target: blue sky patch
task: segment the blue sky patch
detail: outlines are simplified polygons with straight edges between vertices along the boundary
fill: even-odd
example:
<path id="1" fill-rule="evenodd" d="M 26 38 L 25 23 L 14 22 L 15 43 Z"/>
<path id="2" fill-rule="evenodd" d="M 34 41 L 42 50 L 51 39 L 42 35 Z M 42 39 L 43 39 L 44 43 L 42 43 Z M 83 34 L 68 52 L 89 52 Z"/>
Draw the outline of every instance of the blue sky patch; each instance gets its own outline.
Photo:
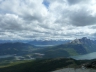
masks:
<path id="1" fill-rule="evenodd" d="M 44 0 L 43 3 L 48 9 L 50 3 L 46 0 Z"/>

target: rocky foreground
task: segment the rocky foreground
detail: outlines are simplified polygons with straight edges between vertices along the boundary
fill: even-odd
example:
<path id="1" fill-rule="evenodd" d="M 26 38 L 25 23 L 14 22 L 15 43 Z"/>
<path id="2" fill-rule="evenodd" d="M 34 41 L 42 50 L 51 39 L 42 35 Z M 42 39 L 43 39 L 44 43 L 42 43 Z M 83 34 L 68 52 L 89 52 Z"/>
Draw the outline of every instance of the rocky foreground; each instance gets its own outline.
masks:
<path id="1" fill-rule="evenodd" d="M 58 70 L 54 71 L 51 72 L 96 72 L 96 70 L 92 69 L 87 69 L 77 68 L 79 69 L 71 68 L 66 68 Z"/>

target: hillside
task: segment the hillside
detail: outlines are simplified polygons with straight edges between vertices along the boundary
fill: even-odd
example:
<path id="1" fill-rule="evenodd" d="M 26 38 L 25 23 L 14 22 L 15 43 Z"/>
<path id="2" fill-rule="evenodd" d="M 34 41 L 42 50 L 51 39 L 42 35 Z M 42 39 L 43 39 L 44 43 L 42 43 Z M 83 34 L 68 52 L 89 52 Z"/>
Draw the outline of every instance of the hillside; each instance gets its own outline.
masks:
<path id="1" fill-rule="evenodd" d="M 15 42 L 17 43 L 6 43 L 0 44 L 0 55 L 4 55 L 15 54 L 20 54 L 26 52 L 26 50 L 31 49 L 29 48 L 34 48 L 35 46 L 25 43 Z"/>
<path id="2" fill-rule="evenodd" d="M 55 59 L 50 59 L 38 60 L 26 62 L 24 63 L 25 62 L 18 64 L 14 65 L 14 64 L 13 62 L 12 66 L 5 67 L 1 68 L 0 69 L 1 72 L 48 72 L 60 69 L 65 68 L 71 67 L 72 68 L 81 68 L 81 65 L 85 63 L 92 62 L 87 60 L 85 61 L 78 61 L 80 60 L 77 61 L 73 59 L 67 58 L 57 58 Z"/>

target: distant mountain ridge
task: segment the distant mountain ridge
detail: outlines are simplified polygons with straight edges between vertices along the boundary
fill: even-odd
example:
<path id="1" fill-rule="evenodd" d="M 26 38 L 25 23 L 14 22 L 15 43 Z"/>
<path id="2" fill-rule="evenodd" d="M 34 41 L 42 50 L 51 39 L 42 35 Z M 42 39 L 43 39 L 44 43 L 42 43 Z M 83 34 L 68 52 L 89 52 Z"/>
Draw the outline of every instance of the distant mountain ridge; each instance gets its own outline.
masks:
<path id="1" fill-rule="evenodd" d="M 46 55 L 43 57 L 47 58 L 51 58 L 50 57 L 52 58 L 57 57 L 67 57 L 71 56 L 80 55 L 87 54 L 92 52 L 96 52 L 96 41 L 91 40 L 86 37 L 84 37 L 80 39 L 76 39 L 67 43 L 62 44 L 58 45 L 48 48 L 43 49 L 38 51 L 38 50 L 36 51 L 44 54 Z"/>
<path id="2" fill-rule="evenodd" d="M 7 43 L 14 43 L 18 42 L 23 43 L 27 43 L 33 45 L 57 45 L 65 43 L 70 42 L 70 40 L 0 40 L 0 44 Z"/>
<path id="3" fill-rule="evenodd" d="M 61 44 L 70 42 L 70 40 L 35 40 L 28 42 L 29 44 L 36 45 L 60 45 Z"/>

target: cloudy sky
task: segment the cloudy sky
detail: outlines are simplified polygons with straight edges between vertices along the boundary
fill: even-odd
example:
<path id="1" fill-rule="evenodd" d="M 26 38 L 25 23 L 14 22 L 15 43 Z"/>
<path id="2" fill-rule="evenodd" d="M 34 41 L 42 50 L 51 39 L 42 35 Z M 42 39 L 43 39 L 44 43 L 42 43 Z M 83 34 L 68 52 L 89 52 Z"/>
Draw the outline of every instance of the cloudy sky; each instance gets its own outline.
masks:
<path id="1" fill-rule="evenodd" d="M 95 39 L 96 33 L 96 0 L 0 0 L 0 39 L 10 40 L 11 39 L 22 39 L 20 40 L 27 39 L 73 39 L 78 38 L 85 37 L 85 36 L 92 39 Z"/>

